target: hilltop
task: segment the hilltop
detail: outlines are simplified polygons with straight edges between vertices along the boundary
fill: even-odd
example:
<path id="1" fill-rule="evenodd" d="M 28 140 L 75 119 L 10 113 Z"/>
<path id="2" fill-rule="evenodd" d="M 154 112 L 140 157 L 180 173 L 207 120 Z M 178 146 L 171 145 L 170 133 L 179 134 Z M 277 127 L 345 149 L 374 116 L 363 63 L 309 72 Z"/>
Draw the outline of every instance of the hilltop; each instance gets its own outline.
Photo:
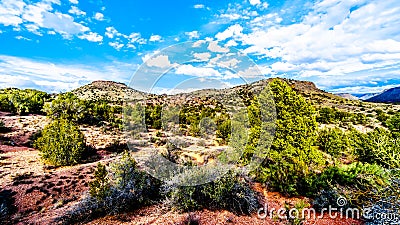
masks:
<path id="1" fill-rule="evenodd" d="M 98 80 L 100 81 L 94 81 L 87 85 L 82 86 L 72 91 L 76 95 L 80 98 L 88 100 L 104 100 L 108 102 L 117 103 L 121 103 L 125 100 L 139 100 L 144 98 L 148 94 L 133 89 L 127 86 L 126 84 L 112 81 L 104 81 Z"/>

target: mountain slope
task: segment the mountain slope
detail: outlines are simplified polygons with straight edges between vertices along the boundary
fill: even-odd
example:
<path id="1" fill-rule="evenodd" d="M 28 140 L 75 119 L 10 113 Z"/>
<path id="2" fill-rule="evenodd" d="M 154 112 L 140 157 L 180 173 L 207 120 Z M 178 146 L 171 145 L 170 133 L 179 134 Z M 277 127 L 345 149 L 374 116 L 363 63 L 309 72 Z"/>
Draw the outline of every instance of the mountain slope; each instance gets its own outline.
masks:
<path id="1" fill-rule="evenodd" d="M 400 87 L 395 87 L 397 88 L 392 88 L 387 90 L 382 93 L 371 98 L 367 99 L 367 101 L 372 102 L 392 103 L 399 103 L 400 101 Z"/>

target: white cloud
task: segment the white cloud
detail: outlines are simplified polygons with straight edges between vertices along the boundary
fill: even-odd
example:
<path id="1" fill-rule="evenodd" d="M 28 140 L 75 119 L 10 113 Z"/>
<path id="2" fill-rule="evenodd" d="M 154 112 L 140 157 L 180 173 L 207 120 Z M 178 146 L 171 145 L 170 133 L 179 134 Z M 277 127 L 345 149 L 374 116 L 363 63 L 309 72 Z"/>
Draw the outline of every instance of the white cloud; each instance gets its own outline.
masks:
<path id="1" fill-rule="evenodd" d="M 237 42 L 233 40 L 229 40 L 225 45 L 225 47 L 232 47 L 233 45 L 233 47 L 238 45 L 238 43 Z"/>
<path id="2" fill-rule="evenodd" d="M 159 35 L 151 35 L 151 38 L 150 36 L 149 41 L 154 42 L 158 42 L 162 40 L 162 37 Z"/>
<path id="3" fill-rule="evenodd" d="M 205 8 L 205 5 L 201 4 L 197 4 L 193 6 L 193 7 L 197 9 L 201 9 Z"/>
<path id="4" fill-rule="evenodd" d="M 145 63 L 146 63 L 146 61 L 150 59 L 152 56 L 160 53 L 161 52 L 157 50 L 152 53 L 145 54 L 142 58 L 142 62 Z"/>
<path id="5" fill-rule="evenodd" d="M 249 0 L 249 3 L 252 5 L 257 5 L 261 3 L 260 0 Z"/>
<path id="6" fill-rule="evenodd" d="M 215 52 L 226 53 L 230 51 L 228 50 L 230 49 L 219 46 L 217 41 L 211 41 L 211 43 L 210 41 L 207 49 L 213 52 Z"/>
<path id="7" fill-rule="evenodd" d="M 197 31 L 192 31 L 190 32 L 185 32 L 185 36 L 186 35 L 191 39 L 195 39 L 199 38 L 199 32 Z"/>
<path id="8" fill-rule="evenodd" d="M 94 18 L 99 21 L 103 21 L 104 19 L 104 15 L 102 13 L 98 12 L 96 14 L 95 12 Z"/>
<path id="9" fill-rule="evenodd" d="M 194 42 L 192 46 L 194 48 L 195 48 L 199 47 L 205 43 L 207 42 L 204 40 L 199 40 L 195 42 Z"/>
<path id="10" fill-rule="evenodd" d="M 145 44 L 147 43 L 146 39 L 142 38 L 140 33 L 136 33 L 135 32 L 131 33 L 128 37 L 130 43 Z"/>
<path id="11" fill-rule="evenodd" d="M 170 63 L 168 55 L 160 55 L 153 57 L 149 57 L 149 55 L 148 55 L 143 58 L 143 59 L 147 66 L 151 67 L 164 68 L 168 68 L 176 66 L 176 64 L 171 64 L 171 61 Z"/>
<path id="12" fill-rule="evenodd" d="M 115 41 L 116 42 L 109 42 L 108 44 L 112 47 L 118 51 L 125 46 L 123 45 L 125 44 L 120 43 Z"/>
<path id="13" fill-rule="evenodd" d="M 295 75 L 300 79 L 309 78 L 317 76 L 334 75 L 350 76 L 353 83 L 361 75 L 354 72 L 360 71 L 373 74 L 376 69 L 384 70 L 398 63 L 400 51 L 400 35 L 397 22 L 400 21 L 400 2 L 393 0 L 384 1 L 370 0 L 345 1 L 335 0 L 321 0 L 310 8 L 310 12 L 301 18 L 299 22 L 288 25 L 281 24 L 283 18 L 277 13 L 272 13 L 256 17 L 249 24 L 250 33 L 244 34 L 237 34 L 233 40 L 247 47 L 244 52 L 249 54 L 253 54 L 279 62 L 267 65 L 273 73 Z M 231 36 L 232 32 L 221 32 L 218 39 L 222 40 L 226 37 Z"/>
<path id="14" fill-rule="evenodd" d="M 87 13 L 81 10 L 77 7 L 75 6 L 71 6 L 71 8 L 68 12 L 75 15 L 80 16 L 85 16 L 86 14 Z"/>
<path id="15" fill-rule="evenodd" d="M 242 18 L 242 15 L 241 15 L 237 13 L 232 13 L 230 14 L 221 14 L 220 16 L 221 18 L 225 18 L 231 21 L 237 20 Z"/>
<path id="16" fill-rule="evenodd" d="M 13 26 L 15 27 L 24 22 L 23 21 L 20 16 L 23 14 L 23 10 L 26 5 L 25 1 L 19 0 L 4 0 L 0 2 L 0 24 L 2 24 L 5 26 Z"/>
<path id="17" fill-rule="evenodd" d="M 0 80 L 0 88 L 10 87 L 27 88 L 33 88 L 55 93 L 68 91 L 88 83 L 95 80 L 111 80 L 123 82 L 127 81 L 131 75 L 131 71 L 133 71 L 137 65 L 118 62 L 113 62 L 105 65 L 101 64 L 94 66 L 90 66 L 83 64 L 78 64 L 74 63 L 70 64 L 56 64 L 44 61 L 38 61 L 17 57 L 8 56 L 4 55 L 0 55 L 0 75 L 3 79 Z"/>
<path id="18" fill-rule="evenodd" d="M 58 0 L 43 0 L 28 4 L 21 0 L 5 0 L 0 3 L 0 24 L 7 26 L 13 26 L 13 31 L 20 31 L 25 28 L 25 30 L 40 36 L 47 33 L 51 34 L 54 32 L 59 34 L 66 39 L 72 39 L 74 36 L 86 40 L 98 42 L 100 36 L 94 36 L 94 32 L 90 32 L 90 28 L 82 24 L 75 21 L 75 18 L 70 15 L 62 13 L 53 9 L 54 4 L 59 5 L 62 3 Z M 69 13 L 78 16 L 83 16 L 87 14 L 75 6 L 71 6 Z"/>
<path id="19" fill-rule="evenodd" d="M 80 2 L 77 0 L 69 0 L 71 4 L 78 4 Z"/>
<path id="20" fill-rule="evenodd" d="M 217 34 L 216 35 L 215 37 L 219 40 L 224 40 L 228 38 L 235 37 L 233 36 L 238 36 L 242 34 L 243 28 L 241 25 L 237 24 L 236 24 L 229 27 L 224 31 Z"/>
<path id="21" fill-rule="evenodd" d="M 113 36 L 119 36 L 119 32 L 113 27 L 107 27 L 106 30 L 105 35 L 109 38 L 111 39 L 115 37 Z"/>
<path id="22" fill-rule="evenodd" d="M 83 34 L 79 36 L 77 36 L 81 39 L 85 39 L 91 42 L 102 42 L 103 40 L 103 36 L 102 36 L 97 33 L 91 32 L 87 34 Z"/>
<path id="23" fill-rule="evenodd" d="M 218 76 L 216 77 L 221 77 L 221 76 L 220 72 L 212 68 L 202 67 L 195 67 L 192 65 L 189 64 L 185 65 L 181 65 L 175 70 L 175 74 L 185 75 L 201 77 L 213 77 Z"/>
<path id="24" fill-rule="evenodd" d="M 19 40 L 22 40 L 31 41 L 31 39 L 24 37 L 19 35 L 19 36 L 14 37 Z"/>
<path id="25" fill-rule="evenodd" d="M 37 35 L 42 36 L 44 35 L 40 32 L 40 28 L 36 25 L 34 24 L 25 24 L 24 27 L 25 25 L 26 29 L 32 33 L 33 33 Z"/>
<path id="26" fill-rule="evenodd" d="M 43 14 L 43 22 L 41 27 L 52 29 L 58 33 L 62 34 L 64 37 L 68 38 L 72 35 L 80 34 L 86 32 L 91 30 L 87 27 L 79 23 L 75 22 L 74 23 L 74 18 L 69 15 L 57 12 L 53 14 L 53 13 L 46 12 L 44 13 Z"/>
<path id="27" fill-rule="evenodd" d="M 203 53 L 194 53 L 193 56 L 197 59 L 202 61 L 206 61 L 210 59 L 211 55 L 209 52 L 205 52 Z"/>

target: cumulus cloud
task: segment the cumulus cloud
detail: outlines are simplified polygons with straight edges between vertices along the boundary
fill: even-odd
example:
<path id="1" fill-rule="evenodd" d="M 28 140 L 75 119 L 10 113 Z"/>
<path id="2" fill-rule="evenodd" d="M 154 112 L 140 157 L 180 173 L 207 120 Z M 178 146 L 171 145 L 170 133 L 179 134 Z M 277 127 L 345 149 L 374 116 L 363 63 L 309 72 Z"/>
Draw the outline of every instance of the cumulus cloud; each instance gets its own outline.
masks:
<path id="1" fill-rule="evenodd" d="M 175 74 L 185 75 L 201 77 L 221 77 L 221 76 L 220 72 L 212 68 L 202 67 L 196 67 L 192 65 L 188 64 L 189 65 L 181 65 L 175 70 Z"/>
<path id="2" fill-rule="evenodd" d="M 247 46 L 244 52 L 264 58 L 274 60 L 268 66 L 274 75 L 285 74 L 295 76 L 299 79 L 308 79 L 314 76 L 335 76 L 339 75 L 350 76 L 353 81 L 358 81 L 356 72 L 375 73 L 371 71 L 382 70 L 398 63 L 400 50 L 400 36 L 398 30 L 398 22 L 400 18 L 400 2 L 393 0 L 384 1 L 370 0 L 349 1 L 329 0 L 323 0 L 314 4 L 306 15 L 300 18 L 298 22 L 289 24 L 282 24 L 282 16 L 278 13 L 271 13 L 255 17 L 248 23 L 250 32 L 244 34 L 240 32 L 235 33 L 231 28 L 215 35 L 218 40 L 232 40 L 231 44 L 238 43 L 242 46 Z M 264 4 L 258 1 L 252 2 L 259 7 Z"/>
<path id="3" fill-rule="evenodd" d="M 53 5 L 59 5 L 61 4 L 59 0 L 43 0 L 32 3 L 30 1 L 28 4 L 21 0 L 5 0 L 0 3 L 0 24 L 7 26 L 12 26 L 14 31 L 19 31 L 24 28 L 28 31 L 41 36 L 46 33 L 50 34 L 57 33 L 66 39 L 71 39 L 75 37 L 93 42 L 101 42 L 101 36 L 92 32 L 89 27 L 78 22 L 71 15 L 62 13 L 53 9 Z M 83 16 L 87 14 L 74 5 L 67 11 L 74 16 Z M 79 2 L 77 1 L 71 1 L 71 3 L 76 4 Z"/>
<path id="4" fill-rule="evenodd" d="M 120 36 L 120 33 L 115 29 L 117 28 L 111 27 L 107 27 L 106 30 L 105 34 L 107 37 L 112 39 L 113 38 L 115 37 L 113 36 Z"/>
<path id="5" fill-rule="evenodd" d="M 229 52 L 229 49 L 224 47 L 219 46 L 217 41 L 210 41 L 207 49 L 211 51 L 212 52 L 226 53 Z"/>
<path id="6" fill-rule="evenodd" d="M 80 2 L 77 0 L 69 0 L 71 4 L 78 4 Z"/>
<path id="7" fill-rule="evenodd" d="M 192 31 L 190 32 L 185 32 L 185 36 L 186 34 L 190 39 L 194 39 L 199 38 L 199 32 L 197 31 Z"/>
<path id="8" fill-rule="evenodd" d="M 256 5 L 261 4 L 260 0 L 249 0 L 249 3 L 252 5 Z"/>
<path id="9" fill-rule="evenodd" d="M 68 12 L 71 14 L 73 14 L 79 16 L 85 16 L 86 14 L 87 13 L 81 10 L 77 7 L 75 6 L 71 6 L 71 8 Z"/>
<path id="10" fill-rule="evenodd" d="M 83 34 L 79 36 L 78 37 L 82 39 L 85 39 L 91 42 L 102 42 L 103 40 L 103 36 L 102 36 L 97 33 L 91 32 L 87 34 Z"/>
<path id="11" fill-rule="evenodd" d="M 5 0 L 0 2 L 0 23 L 4 25 L 5 26 L 13 26 L 15 27 L 24 22 L 23 21 L 21 17 L 23 13 L 24 8 L 26 5 L 25 1 L 19 0 Z"/>
<path id="12" fill-rule="evenodd" d="M 162 37 L 159 35 L 151 35 L 151 38 L 150 36 L 149 41 L 154 42 L 158 42 L 162 40 Z"/>
<path id="13" fill-rule="evenodd" d="M 176 66 L 176 64 L 171 64 L 171 61 L 170 63 L 168 55 L 160 55 L 150 58 L 144 58 L 146 65 L 150 67 L 165 68 L 167 68 Z"/>
<path id="14" fill-rule="evenodd" d="M 104 19 L 104 15 L 102 13 L 98 12 L 96 14 L 95 12 L 94 18 L 99 21 L 103 21 Z"/>
<path id="15" fill-rule="evenodd" d="M 219 33 L 217 33 L 215 37 L 219 40 L 227 40 L 225 39 L 230 38 L 236 35 L 237 36 L 241 35 L 243 30 L 243 27 L 241 25 L 237 24 L 236 24 L 229 27 L 224 31 Z"/>
<path id="16" fill-rule="evenodd" d="M 112 47 L 118 51 L 120 51 L 120 49 L 124 47 L 124 44 L 116 41 L 114 42 L 109 42 L 108 44 Z"/>
<path id="17" fill-rule="evenodd" d="M 211 55 L 209 52 L 204 52 L 202 53 L 194 53 L 193 56 L 197 59 L 202 61 L 206 61 L 210 59 Z"/>

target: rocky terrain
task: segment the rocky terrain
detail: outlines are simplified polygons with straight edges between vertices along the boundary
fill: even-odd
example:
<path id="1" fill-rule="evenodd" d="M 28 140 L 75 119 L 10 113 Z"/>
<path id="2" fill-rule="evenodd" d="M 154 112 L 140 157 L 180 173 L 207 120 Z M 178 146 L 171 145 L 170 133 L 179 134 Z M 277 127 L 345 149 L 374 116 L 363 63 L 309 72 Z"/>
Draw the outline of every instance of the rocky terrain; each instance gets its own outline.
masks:
<path id="1" fill-rule="evenodd" d="M 93 172 L 98 161 L 107 164 L 115 160 L 119 157 L 117 153 L 126 148 L 126 138 L 121 129 L 104 126 L 95 126 L 81 125 L 80 129 L 85 136 L 86 144 L 92 148 L 95 153 L 83 163 L 75 166 L 59 167 L 48 166 L 40 159 L 40 152 L 33 147 L 32 143 L 36 133 L 51 121 L 44 115 L 28 115 L 20 116 L 0 111 L 0 117 L 7 129 L 0 134 L 0 175 L 1 195 L 8 196 L 12 203 L 12 216 L 9 222 L 17 224 L 54 224 L 56 218 L 63 214 L 87 194 L 89 183 L 93 178 Z M 245 85 L 223 90 L 202 90 L 183 94 L 157 96 L 144 93 L 131 89 L 124 84 L 107 81 L 97 81 L 72 91 L 80 98 L 91 100 L 103 100 L 115 105 L 120 105 L 125 101 L 134 101 L 145 100 L 149 103 L 167 103 L 171 105 L 180 105 L 188 102 L 193 105 L 200 104 L 213 106 L 218 102 L 228 102 L 233 105 L 238 104 L 239 98 L 233 98 L 239 90 L 246 89 L 256 93 L 265 87 L 268 80 L 263 80 L 249 85 Z M 206 209 L 187 213 L 172 211 L 162 203 L 158 203 L 121 215 L 109 216 L 97 219 L 86 224 L 260 224 L 284 224 L 288 222 L 274 218 L 261 219 L 255 214 L 247 216 L 237 215 L 226 210 L 214 211 Z M 399 111 L 400 105 L 373 103 L 340 97 L 318 89 L 313 83 L 293 80 L 284 80 L 298 93 L 302 95 L 318 108 L 325 106 L 333 107 L 348 112 L 360 112 L 372 119 L 368 125 L 358 125 L 358 129 L 365 132 L 379 125 L 374 109 L 381 108 L 384 112 Z M 221 146 L 212 139 L 190 138 L 188 146 L 180 151 L 180 157 L 188 158 L 200 165 L 207 162 L 209 156 Z M 282 195 L 276 192 L 269 192 L 266 187 L 258 183 L 254 183 L 253 188 L 258 194 L 261 202 L 277 208 L 284 207 L 288 205 L 294 206 L 297 202 L 302 201 L 309 205 L 311 200 L 303 197 L 291 198 Z M 308 219 L 301 224 L 363 224 L 358 220 L 337 218 L 333 219 L 316 220 Z M 398 89 L 388 90 L 385 96 L 385 102 L 392 102 L 396 100 Z M 196 146 L 206 147 L 208 152 L 196 151 Z M 156 130 L 150 130 L 150 136 L 154 137 L 158 135 Z M 383 97 L 375 96 L 377 102 Z"/>

